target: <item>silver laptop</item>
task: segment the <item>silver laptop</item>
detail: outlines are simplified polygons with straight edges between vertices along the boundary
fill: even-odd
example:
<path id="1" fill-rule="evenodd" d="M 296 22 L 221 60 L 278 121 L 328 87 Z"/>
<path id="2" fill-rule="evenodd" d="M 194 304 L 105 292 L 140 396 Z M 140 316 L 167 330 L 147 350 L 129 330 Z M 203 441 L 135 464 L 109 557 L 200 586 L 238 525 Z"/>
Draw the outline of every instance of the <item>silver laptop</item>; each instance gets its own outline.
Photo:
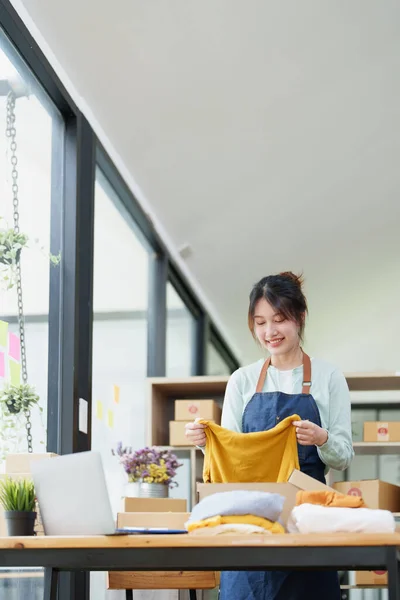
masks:
<path id="1" fill-rule="evenodd" d="M 108 493 L 101 456 L 99 452 L 89 451 L 36 461 L 32 463 L 31 469 L 45 534 L 50 535 L 104 535 L 174 533 L 188 533 L 184 530 L 176 530 L 165 528 L 143 528 L 137 527 L 116 529 Z"/>
<path id="2" fill-rule="evenodd" d="M 96 452 L 83 452 L 35 461 L 31 464 L 31 469 L 45 534 L 50 535 L 85 535 L 112 534 L 116 531 L 100 453 Z"/>

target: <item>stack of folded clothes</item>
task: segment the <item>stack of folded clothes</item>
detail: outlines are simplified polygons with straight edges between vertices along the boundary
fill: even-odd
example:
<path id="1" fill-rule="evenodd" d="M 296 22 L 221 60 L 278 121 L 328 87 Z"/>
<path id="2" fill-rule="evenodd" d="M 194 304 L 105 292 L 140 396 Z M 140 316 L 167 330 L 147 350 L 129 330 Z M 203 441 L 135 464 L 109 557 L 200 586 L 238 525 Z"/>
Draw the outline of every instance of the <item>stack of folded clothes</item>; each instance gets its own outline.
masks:
<path id="1" fill-rule="evenodd" d="M 190 517 L 186 524 L 186 528 L 190 534 L 199 535 L 244 534 L 262 534 L 285 533 L 284 529 L 279 520 L 284 504 L 285 498 L 279 494 L 257 491 L 236 490 L 214 494 L 204 498 L 194 507 Z"/>
<path id="2" fill-rule="evenodd" d="M 337 533 L 341 532 L 362 533 L 393 533 L 395 529 L 395 520 L 392 513 L 386 510 L 366 508 L 362 498 L 328 491 L 299 491 L 296 496 L 296 505 L 293 509 L 289 518 L 287 526 L 289 533 Z"/>

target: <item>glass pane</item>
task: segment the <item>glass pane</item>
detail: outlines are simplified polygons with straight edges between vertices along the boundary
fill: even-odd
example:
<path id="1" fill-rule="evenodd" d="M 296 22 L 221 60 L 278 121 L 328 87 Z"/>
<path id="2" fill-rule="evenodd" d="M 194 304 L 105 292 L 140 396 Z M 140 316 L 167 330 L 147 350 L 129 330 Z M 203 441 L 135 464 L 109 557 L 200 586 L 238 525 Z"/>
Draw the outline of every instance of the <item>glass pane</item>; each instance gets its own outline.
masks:
<path id="1" fill-rule="evenodd" d="M 194 336 L 193 336 L 195 320 L 193 316 L 177 293 L 172 284 L 167 282 L 167 335 L 166 358 L 166 375 L 169 377 L 185 377 L 191 375 L 193 344 Z"/>
<path id="2" fill-rule="evenodd" d="M 113 190 L 98 170 L 95 191 L 94 299 L 92 413 L 92 448 L 101 452 L 114 516 L 118 511 L 126 480 L 124 472 L 111 452 L 118 442 L 137 448 L 145 446 L 145 420 L 146 408 L 145 381 L 147 370 L 147 304 L 148 282 L 148 253 L 138 240 L 132 228 L 126 221 L 119 210 L 120 203 Z M 124 591 L 106 592 L 106 574 L 94 573 L 91 577 L 91 597 L 96 600 L 103 598 L 124 598 Z"/>
<path id="3" fill-rule="evenodd" d="M 18 322 L 18 303 L 16 279 L 16 264 L 19 254 L 13 254 L 16 242 L 20 241 L 22 246 L 19 258 L 22 286 L 22 300 L 25 318 L 25 343 L 28 383 L 34 387 L 40 401 L 31 407 L 32 447 L 34 452 L 46 451 L 48 343 L 49 285 L 50 262 L 49 258 L 51 197 L 62 190 L 53 189 L 52 166 L 55 148 L 62 147 L 63 128 L 61 116 L 54 107 L 0 29 L 0 238 L 2 247 L 0 265 L 0 390 L 10 383 L 18 386 L 23 380 L 21 373 L 22 356 Z M 43 570 L 30 571 L 25 569 L 0 572 L 0 598 L 41 598 L 43 594 Z M 24 415 L 12 415 L 0 405 L 0 471 L 5 471 L 4 456 L 9 452 L 26 452 L 28 448 Z M 15 239 L 14 219 L 18 215 L 19 235 L 26 236 L 24 240 Z M 2 509 L 0 515 L 0 535 L 7 535 Z M 14 212 L 13 202 L 18 199 L 18 214 Z"/>
<path id="4" fill-rule="evenodd" d="M 50 213 L 52 193 L 58 193 L 52 186 L 52 165 L 54 148 L 62 146 L 62 121 L 60 115 L 10 46 L 0 29 L 0 220 L 0 237 L 13 236 L 14 242 L 6 242 L 7 250 L 15 243 L 14 218 L 18 216 L 19 232 L 27 238 L 20 255 L 23 306 L 25 317 L 25 340 L 28 381 L 35 389 L 40 398 L 39 406 L 34 406 L 31 411 L 32 421 L 33 451 L 40 452 L 46 449 L 47 376 L 48 346 L 47 336 L 49 307 L 50 241 Z M 10 265 L 10 257 L 4 255 L 0 261 L 0 319 L 9 325 L 1 327 L 0 342 L 0 388 L 9 383 L 21 383 L 21 355 L 18 322 L 18 303 L 15 265 Z M 13 427 L 6 433 L 3 426 L 0 433 L 1 459 L 7 451 L 27 451 L 27 445 L 23 418 L 15 417 L 13 421 Z M 18 214 L 14 212 L 13 201 L 18 198 Z M 5 420 L 3 412 L 0 407 L 0 418 L 3 424 Z M 10 124 L 14 125 L 15 131 L 9 129 Z"/>
<path id="5" fill-rule="evenodd" d="M 207 346 L 207 367 L 206 374 L 212 376 L 223 376 L 231 374 L 231 370 L 213 344 L 210 341 Z"/>

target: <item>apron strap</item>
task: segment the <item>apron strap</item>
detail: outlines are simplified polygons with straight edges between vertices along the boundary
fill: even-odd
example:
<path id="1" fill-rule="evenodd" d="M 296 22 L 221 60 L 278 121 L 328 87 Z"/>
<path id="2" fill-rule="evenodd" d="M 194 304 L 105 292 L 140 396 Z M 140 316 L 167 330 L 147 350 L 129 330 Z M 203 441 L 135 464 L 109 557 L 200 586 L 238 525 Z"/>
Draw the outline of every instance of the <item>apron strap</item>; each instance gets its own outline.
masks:
<path id="1" fill-rule="evenodd" d="M 309 394 L 311 385 L 311 362 L 310 358 L 307 354 L 303 352 L 303 375 L 302 394 Z M 268 368 L 271 362 L 271 358 L 269 356 L 266 361 L 265 361 L 261 370 L 256 389 L 256 393 L 261 393 L 263 389 L 267 373 Z"/>

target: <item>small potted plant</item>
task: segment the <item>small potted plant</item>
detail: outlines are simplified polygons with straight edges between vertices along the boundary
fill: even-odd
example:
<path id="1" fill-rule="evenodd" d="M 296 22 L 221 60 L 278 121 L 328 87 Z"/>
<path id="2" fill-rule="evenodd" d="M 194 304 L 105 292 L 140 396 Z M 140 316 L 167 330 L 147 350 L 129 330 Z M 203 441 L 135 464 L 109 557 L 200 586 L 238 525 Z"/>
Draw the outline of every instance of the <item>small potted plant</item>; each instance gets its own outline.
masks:
<path id="1" fill-rule="evenodd" d="M 13 228 L 7 229 L 0 228 L 0 265 L 2 266 L 1 273 L 3 282 L 5 283 L 8 289 L 12 288 L 15 284 L 17 279 L 16 266 L 20 259 L 22 249 L 27 246 L 28 240 L 28 236 L 21 232 L 15 232 Z"/>
<path id="2" fill-rule="evenodd" d="M 14 228 L 5 227 L 0 227 L 0 282 L 3 282 L 6 289 L 11 289 L 17 284 L 18 276 L 17 266 L 21 257 L 21 253 L 24 248 L 28 248 L 29 236 L 22 232 L 16 232 Z M 49 253 L 49 258 L 52 264 L 58 265 L 61 259 L 60 254 L 56 255 Z M 0 215 L 0 223 L 5 220 Z M 43 246 L 40 250 L 44 251 Z M 37 244 L 40 242 L 35 240 Z"/>
<path id="3" fill-rule="evenodd" d="M 36 393 L 34 387 L 28 384 L 20 384 L 18 385 L 6 384 L 0 394 L 0 402 L 5 414 L 15 415 L 30 409 L 34 406 L 37 405 L 40 399 Z"/>
<path id="4" fill-rule="evenodd" d="M 3 507 L 9 536 L 30 536 L 34 535 L 34 526 L 37 513 L 35 512 L 36 500 L 34 485 L 32 481 L 25 479 L 15 479 L 7 478 L 0 481 L 0 502 Z"/>
<path id="5" fill-rule="evenodd" d="M 121 441 L 112 453 L 120 458 L 120 462 L 128 476 L 129 483 L 139 483 L 139 497 L 168 497 L 170 488 L 177 486 L 178 484 L 174 479 L 177 469 L 182 466 L 178 461 L 176 456 L 168 450 L 155 447 L 147 447 L 134 451 L 129 447 L 123 447 Z"/>

